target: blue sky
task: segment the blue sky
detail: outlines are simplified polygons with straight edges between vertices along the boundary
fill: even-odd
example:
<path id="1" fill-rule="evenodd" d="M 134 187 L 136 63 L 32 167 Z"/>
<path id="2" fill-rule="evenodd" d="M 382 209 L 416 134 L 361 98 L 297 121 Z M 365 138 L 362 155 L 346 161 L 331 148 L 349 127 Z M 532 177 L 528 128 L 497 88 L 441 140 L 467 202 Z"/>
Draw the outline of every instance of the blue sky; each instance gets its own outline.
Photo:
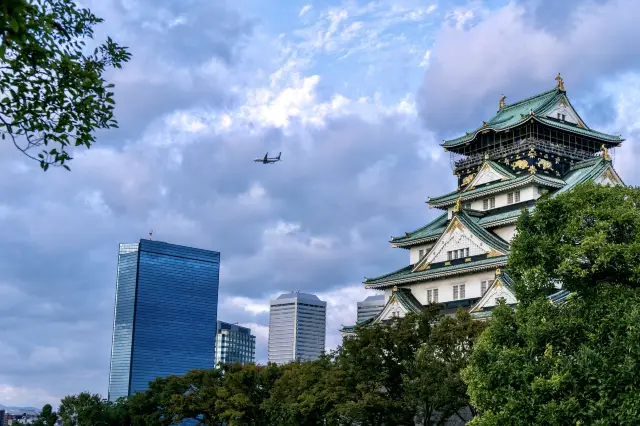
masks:
<path id="1" fill-rule="evenodd" d="M 510 102 L 554 87 L 557 72 L 562 72 L 569 97 L 589 126 L 627 137 L 623 147 L 615 152 L 615 166 L 628 184 L 638 185 L 640 90 L 640 29 L 635 21 L 640 5 L 636 0 L 566 1 L 537 0 L 516 2 L 384 0 L 340 2 L 258 1 L 86 0 L 85 4 L 106 21 L 95 31 L 98 39 L 108 35 L 131 48 L 133 61 L 108 77 L 115 83 L 119 129 L 99 134 L 95 148 L 75 153 L 71 172 L 52 170 L 45 173 L 7 144 L 0 146 L 0 245 L 3 255 L 0 259 L 0 405 L 41 405 L 84 390 L 105 394 L 107 387 L 118 243 L 143 239 L 151 228 L 158 240 L 221 251 L 222 255 L 219 318 L 251 327 L 258 338 L 257 359 L 265 361 L 269 299 L 293 289 L 315 293 L 328 302 L 328 348 L 340 343 L 338 327 L 355 319 L 355 303 L 370 294 L 363 289 L 362 279 L 394 270 L 408 263 L 407 252 L 390 248 L 388 238 L 419 227 L 435 215 L 423 201 L 455 188 L 448 157 L 437 143 L 476 127 L 495 112 L 502 92 Z M 274 166 L 255 165 L 250 160 L 267 152 L 282 152 L 283 162 Z"/>

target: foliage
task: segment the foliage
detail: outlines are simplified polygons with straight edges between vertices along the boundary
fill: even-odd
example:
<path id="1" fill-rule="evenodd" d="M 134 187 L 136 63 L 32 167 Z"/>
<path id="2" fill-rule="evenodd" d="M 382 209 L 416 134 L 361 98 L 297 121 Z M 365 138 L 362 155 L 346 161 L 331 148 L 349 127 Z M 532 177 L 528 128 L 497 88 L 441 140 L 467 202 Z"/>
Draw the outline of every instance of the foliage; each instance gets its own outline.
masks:
<path id="1" fill-rule="evenodd" d="M 55 412 L 50 404 L 43 405 L 43 407 L 37 418 L 33 423 L 34 426 L 54 426 L 58 420 L 58 416 L 56 412 Z"/>
<path id="2" fill-rule="evenodd" d="M 518 234 L 511 243 L 512 253 L 509 259 L 508 270 L 516 284 L 516 294 L 521 303 L 526 303 L 552 291 L 554 284 L 560 283 L 566 290 L 585 292 L 602 283 L 612 283 L 640 288 L 640 189 L 628 187 L 607 187 L 590 183 L 581 185 L 570 191 L 553 198 L 548 198 L 538 202 L 533 213 L 524 211 L 518 222 Z"/>
<path id="3" fill-rule="evenodd" d="M 127 411 L 122 402 L 113 403 L 102 399 L 100 395 L 83 392 L 76 396 L 68 396 L 62 399 L 59 409 L 59 414 L 63 422 L 63 426 L 92 426 L 97 425 L 114 426 L 118 426 L 130 423 L 130 420 Z"/>
<path id="4" fill-rule="evenodd" d="M 507 424 L 538 425 L 578 424 L 607 425 L 636 425 L 640 410 L 640 305 L 640 289 L 602 284 L 590 295 L 575 295 L 564 305 L 553 305 L 541 298 L 521 307 L 515 312 L 503 305 L 494 310 L 494 318 L 486 332 L 479 339 L 469 365 L 463 374 L 473 404 L 481 414 L 470 423 L 474 426 Z"/>
<path id="5" fill-rule="evenodd" d="M 405 376 L 407 384 L 406 396 L 411 402 L 423 425 L 443 424 L 452 416 L 457 416 L 463 421 L 469 420 L 464 414 L 463 410 L 469 410 L 473 413 L 466 390 L 466 386 L 463 382 L 460 375 L 462 369 L 467 365 L 472 353 L 475 341 L 486 327 L 486 323 L 474 321 L 468 313 L 459 310 L 454 317 L 445 317 L 436 323 L 432 329 L 426 344 L 419 349 Z"/>
<path id="6" fill-rule="evenodd" d="M 104 74 L 110 67 L 119 68 L 131 58 L 126 48 L 120 46 L 107 37 L 106 42 L 92 49 L 86 43 L 93 38 L 93 27 L 103 21 L 84 8 L 79 8 L 74 0 L 5 0 L 0 5 L 0 133 L 3 140 L 9 138 L 17 148 L 31 158 L 38 161 L 44 170 L 53 165 L 69 168 L 67 164 L 70 159 L 69 149 L 74 146 L 84 146 L 90 148 L 95 141 L 95 130 L 118 127 L 113 115 L 114 104 L 113 93 L 108 90 L 114 86 L 105 82 Z M 32 148 L 40 148 L 41 152 L 35 156 L 31 154 Z"/>

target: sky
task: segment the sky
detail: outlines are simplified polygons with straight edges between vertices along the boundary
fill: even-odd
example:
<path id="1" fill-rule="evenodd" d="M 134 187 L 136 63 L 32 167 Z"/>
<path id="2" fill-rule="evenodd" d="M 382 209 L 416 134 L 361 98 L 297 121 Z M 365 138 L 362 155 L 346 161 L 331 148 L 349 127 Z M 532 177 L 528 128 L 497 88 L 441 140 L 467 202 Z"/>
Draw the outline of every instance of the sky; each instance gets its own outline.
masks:
<path id="1" fill-rule="evenodd" d="M 9 144 L 0 145 L 0 335 L 0 404 L 39 406 L 85 390 L 107 396 L 118 244 L 146 238 L 152 228 L 154 239 L 221 252 L 218 318 L 250 327 L 257 338 L 257 361 L 266 362 L 268 302 L 284 291 L 313 292 L 328 303 L 327 349 L 340 345 L 339 327 L 355 322 L 356 302 L 375 292 L 365 290 L 361 281 L 408 265 L 408 251 L 390 248 L 389 238 L 420 227 L 436 215 L 424 202 L 456 188 L 449 157 L 438 144 L 475 128 L 495 113 L 501 93 L 511 102 L 554 88 L 556 74 L 561 71 L 570 100 L 590 127 L 627 138 L 613 156 L 616 168 L 626 184 L 639 185 L 640 135 L 640 28 L 635 19 L 640 13 L 638 0 L 425 1 L 421 0 L 336 1 L 196 0 L 85 0 L 81 3 L 106 20 L 95 29 L 97 41 L 110 37 L 129 48 L 134 58 L 120 70 L 108 72 L 107 78 L 115 84 L 116 116 L 121 128 L 98 133 L 94 148 L 75 152 L 70 171 L 54 169 L 44 172 Z M 282 163 L 266 166 L 251 162 L 267 153 L 282 153 Z"/>

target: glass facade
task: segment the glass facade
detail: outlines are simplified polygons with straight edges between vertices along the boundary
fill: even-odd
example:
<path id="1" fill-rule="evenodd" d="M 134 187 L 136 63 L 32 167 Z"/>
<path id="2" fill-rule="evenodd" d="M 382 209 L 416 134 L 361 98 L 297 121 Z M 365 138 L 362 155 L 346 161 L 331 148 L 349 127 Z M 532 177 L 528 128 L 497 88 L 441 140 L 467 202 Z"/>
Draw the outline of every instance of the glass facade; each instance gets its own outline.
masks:
<path id="1" fill-rule="evenodd" d="M 174 374 L 181 375 L 193 369 L 213 368 L 217 317 L 220 253 L 149 240 L 141 240 L 139 244 L 121 244 L 119 256 L 109 388 L 109 401 L 146 389 L 150 380 Z"/>
<path id="2" fill-rule="evenodd" d="M 216 353 L 216 366 L 220 363 L 226 364 L 230 364 L 238 362 L 242 364 L 251 363 L 255 363 L 255 336 L 251 335 L 251 329 L 220 321 L 217 322 Z"/>

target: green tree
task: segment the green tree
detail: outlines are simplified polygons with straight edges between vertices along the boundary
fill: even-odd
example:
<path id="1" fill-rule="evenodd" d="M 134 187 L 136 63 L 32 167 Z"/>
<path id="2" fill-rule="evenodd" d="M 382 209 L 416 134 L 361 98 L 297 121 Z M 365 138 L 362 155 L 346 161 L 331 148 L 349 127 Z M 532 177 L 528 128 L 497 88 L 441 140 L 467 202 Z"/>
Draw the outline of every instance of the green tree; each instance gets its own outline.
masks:
<path id="1" fill-rule="evenodd" d="M 275 365 L 259 366 L 252 364 L 243 365 L 237 364 L 221 365 L 223 378 L 221 384 L 216 393 L 215 408 L 222 421 L 229 426 L 269 426 L 268 416 L 262 406 L 263 402 L 268 398 L 271 390 L 280 373 L 280 369 Z"/>
<path id="2" fill-rule="evenodd" d="M 344 397 L 344 389 L 341 382 L 343 377 L 340 370 L 336 368 L 331 356 L 323 356 L 318 360 L 311 362 L 296 362 L 283 366 L 281 375 L 275 382 L 268 398 L 262 405 L 269 417 L 270 424 L 277 425 L 336 425 L 341 424 L 336 408 Z"/>
<path id="3" fill-rule="evenodd" d="M 36 420 L 33 424 L 35 426 L 54 426 L 58 420 L 58 416 L 56 412 L 52 408 L 51 404 L 47 404 L 43 406 L 43 407 Z"/>
<path id="4" fill-rule="evenodd" d="M 609 187 L 593 184 L 583 184 L 566 193 L 538 202 L 533 213 L 524 210 L 518 222 L 518 234 L 511 243 L 512 253 L 509 259 L 508 270 L 516 284 L 517 297 L 522 304 L 554 290 L 555 283 L 570 291 L 585 291 L 602 283 L 612 283 L 640 287 L 640 189 L 620 186 Z"/>
<path id="5" fill-rule="evenodd" d="M 461 377 L 461 372 L 467 365 L 471 356 L 475 342 L 486 326 L 484 322 L 474 321 L 468 313 L 459 309 L 454 317 L 443 317 L 434 325 L 426 342 L 417 352 L 413 361 L 409 362 L 409 366 L 405 375 L 406 397 L 423 425 L 444 424 L 449 417 L 456 416 L 464 421 L 468 420 L 463 414 L 465 409 L 470 410 L 472 415 L 475 414 L 467 395 L 467 388 Z"/>
<path id="6" fill-rule="evenodd" d="M 357 339 L 346 339 L 336 354 L 336 368 L 341 372 L 344 397 L 336 409 L 340 416 L 346 423 L 365 425 L 413 425 L 416 412 L 406 396 L 406 374 L 418 350 L 428 339 L 433 323 L 439 319 L 439 306 L 433 305 L 420 314 L 410 314 L 401 319 L 395 319 L 386 324 L 377 324 L 357 329 Z"/>
<path id="7" fill-rule="evenodd" d="M 496 308 L 491 322 L 476 344 L 469 365 L 462 373 L 471 401 L 479 413 L 471 425 L 556 425 L 560 424 L 585 425 L 633 425 L 640 416 L 640 298 L 638 261 L 640 189 L 584 185 L 571 192 L 540 201 L 532 215 L 526 214 L 518 222 L 519 232 L 513 243 L 509 271 L 515 277 L 517 296 L 523 300 L 515 312 L 503 304 Z M 545 296 L 557 282 L 572 291 L 565 302 L 552 304 Z"/>
<path id="8" fill-rule="evenodd" d="M 105 81 L 104 74 L 110 68 L 119 68 L 131 58 L 127 50 L 109 39 L 95 47 L 86 45 L 93 37 L 93 27 L 103 21 L 87 9 L 79 8 L 74 0 L 6 0 L 0 3 L 0 134 L 3 140 L 10 139 L 17 148 L 29 157 L 40 162 L 42 169 L 46 170 L 52 165 L 69 168 L 67 163 L 72 159 L 68 151 L 75 146 L 91 147 L 95 141 L 94 131 L 118 126 L 113 117 L 114 104 L 113 93 L 108 90 L 114 86 Z M 42 151 L 36 155 L 32 153 L 34 148 Z"/>
<path id="9" fill-rule="evenodd" d="M 123 401 L 113 403 L 103 399 L 100 395 L 84 392 L 74 396 L 68 396 L 62 399 L 59 409 L 59 414 L 63 422 L 63 426 L 119 426 L 129 424 L 130 420 L 127 411 L 122 405 Z"/>

